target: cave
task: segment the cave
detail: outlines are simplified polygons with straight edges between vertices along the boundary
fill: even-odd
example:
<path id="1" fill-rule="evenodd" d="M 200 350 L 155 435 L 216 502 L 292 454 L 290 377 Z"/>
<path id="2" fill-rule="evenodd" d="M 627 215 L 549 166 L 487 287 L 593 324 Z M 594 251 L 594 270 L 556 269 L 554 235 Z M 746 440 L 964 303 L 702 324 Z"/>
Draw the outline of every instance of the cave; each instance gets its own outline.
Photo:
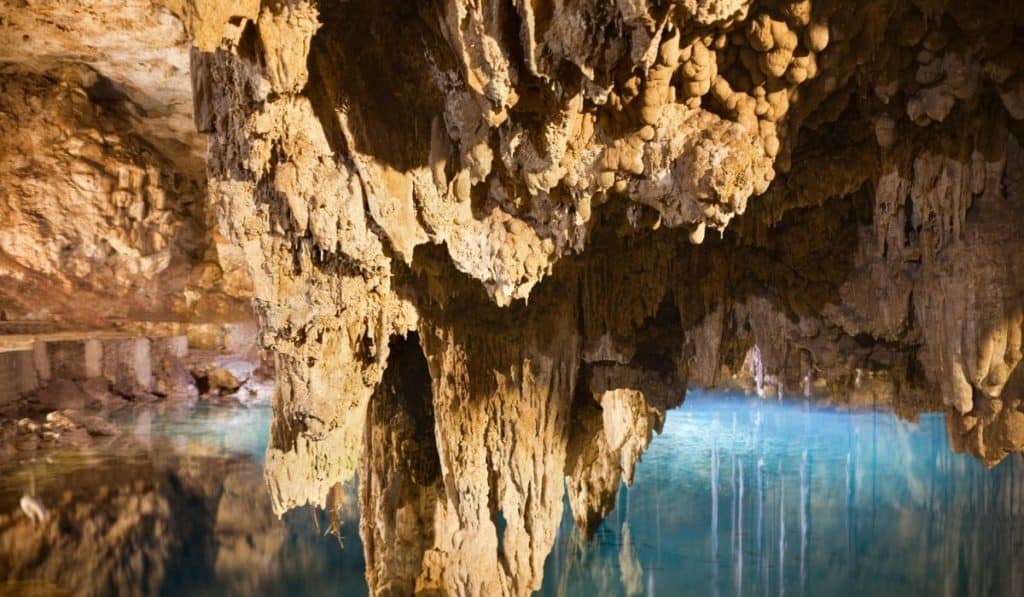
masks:
<path id="1" fill-rule="evenodd" d="M 413 595 L 894 594 L 1018 595 L 1024 587 L 1024 365 L 1024 11 L 1015 0 L 643 0 L 608 2 L 593 0 L 74 0 L 0 5 L 0 457 L 0 594 L 325 594 Z"/>

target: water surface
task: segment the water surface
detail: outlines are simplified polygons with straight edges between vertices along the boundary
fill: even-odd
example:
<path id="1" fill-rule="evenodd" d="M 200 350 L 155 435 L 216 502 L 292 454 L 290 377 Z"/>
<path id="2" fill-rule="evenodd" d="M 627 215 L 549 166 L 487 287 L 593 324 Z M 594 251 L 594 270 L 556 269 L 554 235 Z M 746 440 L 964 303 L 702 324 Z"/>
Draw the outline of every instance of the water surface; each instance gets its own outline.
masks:
<path id="1" fill-rule="evenodd" d="M 656 438 L 638 466 L 634 486 L 620 490 L 615 508 L 589 539 L 575 528 L 567 505 L 554 548 L 546 560 L 542 595 L 1003 595 L 1024 595 L 1024 487 L 1020 454 L 989 470 L 974 458 L 950 452 L 943 416 L 929 413 L 912 424 L 884 412 L 846 412 L 802 401 L 765 401 L 738 395 L 691 392 L 683 406 L 669 413 L 663 434 Z M 21 579 L 46 578 L 73 592 L 105 581 L 109 593 L 215 594 L 366 595 L 355 486 L 346 488 L 346 509 L 340 537 L 327 533 L 327 515 L 305 507 L 280 519 L 273 517 L 261 472 L 271 414 L 267 405 L 248 408 L 203 405 L 194 410 L 135 412 L 117 421 L 129 434 L 88 450 L 52 453 L 42 458 L 0 464 L 0 512 L 15 512 L 19 496 L 31 491 L 61 516 L 62 533 Z M 108 545 L 125 513 L 99 504 L 108 494 L 124 496 L 117 508 L 139 503 L 148 492 L 168 502 L 171 515 L 153 521 L 153 529 Z M 9 543 L 0 520 L 0 581 L 4 575 L 4 558 L 16 561 Z M 90 554 L 115 561 L 109 576 L 96 575 L 111 562 L 90 562 Z M 140 568 L 131 561 L 138 552 L 155 559 Z M 76 526 L 100 529 L 92 539 Z"/>
<path id="2" fill-rule="evenodd" d="M 683 406 L 669 413 L 663 434 L 655 439 L 637 470 L 634 487 L 621 489 L 616 506 L 588 543 L 566 515 L 545 571 L 543 595 L 857 595 L 1024 595 L 1024 463 L 1017 453 L 989 471 L 976 458 L 950 452 L 943 414 L 925 414 L 914 424 L 884 412 L 847 412 L 802 401 L 767 401 L 736 395 L 691 392 Z"/>

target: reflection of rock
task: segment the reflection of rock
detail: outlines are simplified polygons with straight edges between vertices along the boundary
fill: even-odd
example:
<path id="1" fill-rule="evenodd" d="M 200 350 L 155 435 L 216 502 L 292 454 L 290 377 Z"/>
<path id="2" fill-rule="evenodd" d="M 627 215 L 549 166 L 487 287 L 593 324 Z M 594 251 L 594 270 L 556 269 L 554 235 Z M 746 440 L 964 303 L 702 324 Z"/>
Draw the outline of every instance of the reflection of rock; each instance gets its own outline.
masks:
<path id="1" fill-rule="evenodd" d="M 159 415 L 148 423 L 155 427 L 172 423 L 146 440 L 125 432 L 111 446 L 91 445 L 84 450 L 46 452 L 42 458 L 12 466 L 9 460 L 0 460 L 4 481 L 0 486 L 0 595 L 21 587 L 20 579 L 37 579 L 77 595 L 234 594 L 284 594 L 300 585 L 315 593 L 366 594 L 357 528 L 355 488 L 347 487 L 334 496 L 346 548 L 338 548 L 341 538 L 326 537 L 318 515 L 308 510 L 289 513 L 282 522 L 273 512 L 260 462 L 247 454 L 255 451 L 249 442 L 264 445 L 260 423 L 266 415 L 250 416 L 257 410 L 238 406 L 219 409 L 214 419 L 207 419 L 205 408 L 197 421 Z M 47 507 L 47 521 L 33 525 L 17 503 L 23 490 Z M 187 438 L 175 437 L 170 443 L 165 435 L 188 420 Z M 52 424 L 65 424 L 78 414 L 67 412 L 38 427 L 37 432 Z M 222 429 L 233 426 L 240 428 L 222 437 Z M 0 422 L 0 437 L 4 437 L 5 425 Z M 152 420 L 156 404 L 147 412 Z"/>
<path id="2" fill-rule="evenodd" d="M 624 587 L 624 594 L 631 597 L 643 595 L 643 574 L 632 539 L 628 523 L 624 523 L 622 527 L 622 543 L 619 553 L 619 566 Z"/>
<path id="3" fill-rule="evenodd" d="M 119 431 L 116 426 L 105 419 L 101 417 L 74 410 L 67 410 L 63 411 L 55 411 L 47 414 L 46 419 L 48 424 L 63 428 L 72 429 L 80 427 L 86 430 L 90 435 L 103 436 L 112 436 L 117 435 Z"/>
<path id="4" fill-rule="evenodd" d="M 589 581 L 588 588 L 596 595 L 624 595 L 633 596 L 645 594 L 644 572 L 640 562 L 629 523 L 616 521 L 608 524 L 598 536 L 591 535 L 578 527 L 568 530 L 568 536 L 559 539 L 563 544 L 559 546 L 557 557 L 552 558 L 558 581 L 556 595 L 573 595 L 580 591 L 580 586 L 571 584 L 574 579 L 585 578 Z M 610 550 L 608 546 L 614 546 L 616 550 Z"/>
<path id="5" fill-rule="evenodd" d="M 214 571 L 220 580 L 228 586 L 233 594 L 256 594 L 269 577 L 277 572 L 276 567 L 286 536 L 285 528 L 273 514 L 261 475 L 254 469 L 243 469 L 229 474 L 224 479 L 215 515 L 214 530 L 217 546 Z"/>
<path id="6" fill-rule="evenodd" d="M 25 460 L 33 456 L 38 451 L 42 452 L 56 448 L 79 449 L 95 444 L 102 444 L 121 433 L 116 426 L 102 416 L 94 415 L 78 409 L 52 410 L 39 421 L 26 417 L 18 420 L 0 419 L 0 453 L 10 458 L 10 461 Z"/>
<path id="7" fill-rule="evenodd" d="M 157 594 L 171 575 L 175 575 L 195 525 L 200 524 L 204 514 L 193 496 L 183 495 L 182 486 L 162 480 L 153 482 L 137 481 L 118 488 L 102 487 L 94 494 L 74 496 L 69 492 L 49 508 L 48 516 L 36 525 L 22 513 L 0 515 L 0 579 L 45 579 L 84 595 L 118 594 L 127 595 Z M 200 560 L 202 546 L 192 543 L 189 547 L 191 557 Z"/>

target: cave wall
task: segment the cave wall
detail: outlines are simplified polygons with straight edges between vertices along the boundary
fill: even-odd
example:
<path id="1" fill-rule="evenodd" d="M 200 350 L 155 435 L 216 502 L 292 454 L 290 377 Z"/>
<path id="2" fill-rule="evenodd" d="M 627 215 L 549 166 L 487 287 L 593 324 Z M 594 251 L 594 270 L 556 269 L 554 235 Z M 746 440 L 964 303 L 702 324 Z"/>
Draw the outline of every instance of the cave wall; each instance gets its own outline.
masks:
<path id="1" fill-rule="evenodd" d="M 129 320 L 244 321 L 252 319 L 247 264 L 227 240 L 206 200 L 206 137 L 195 127 L 190 79 L 191 41 L 183 21 L 160 3 L 138 0 L 116 0 L 105 2 L 5 2 L 0 5 L 0 316 L 7 328 L 29 322 L 59 328 L 106 328 Z"/>

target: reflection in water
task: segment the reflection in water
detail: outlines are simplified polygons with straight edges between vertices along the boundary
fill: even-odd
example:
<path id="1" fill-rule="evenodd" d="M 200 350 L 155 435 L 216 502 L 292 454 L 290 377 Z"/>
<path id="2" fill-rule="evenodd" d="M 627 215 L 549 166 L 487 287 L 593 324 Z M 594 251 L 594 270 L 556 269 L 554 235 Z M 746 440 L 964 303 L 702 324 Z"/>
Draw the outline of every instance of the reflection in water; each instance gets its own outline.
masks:
<path id="1" fill-rule="evenodd" d="M 541 595 L 782 595 L 1024 594 L 1024 578 L 1016 563 L 1024 545 L 1024 485 L 1019 454 L 988 471 L 975 459 L 951 453 L 941 415 L 926 415 L 912 425 L 885 413 L 847 413 L 799 402 L 768 402 L 744 397 L 692 393 L 683 407 L 669 413 L 664 429 L 636 467 L 633 486 L 620 485 L 603 522 L 594 521 L 591 535 L 579 528 L 567 503 L 551 553 L 546 555 Z M 270 409 L 210 407 L 172 414 L 138 413 L 119 422 L 133 433 L 115 446 L 0 465 L 0 594 L 17 586 L 4 580 L 47 581 L 81 594 L 367 594 L 367 582 L 402 595 L 414 590 L 408 581 L 439 561 L 429 546 L 441 540 L 446 512 L 436 510 L 441 489 L 429 426 L 429 402 L 377 403 L 365 463 L 382 458 L 398 468 L 361 470 L 363 488 L 344 487 L 333 500 L 340 517 L 304 507 L 276 519 L 262 474 Z M 18 512 L 18 498 L 30 490 L 50 509 L 51 519 L 37 526 Z"/>
<path id="2" fill-rule="evenodd" d="M 340 549 L 337 537 L 325 536 L 326 517 L 307 508 L 292 511 L 281 520 L 274 516 L 263 476 L 263 461 L 271 413 L 269 406 L 251 408 L 201 405 L 197 410 L 160 413 L 146 409 L 120 418 L 119 425 L 130 432 L 111 443 L 77 451 L 55 452 L 29 460 L 0 463 L 0 596 L 12 593 L 96 595 L 149 595 L 366 594 L 362 551 L 355 519 L 355 487 L 345 493 L 352 517 L 340 530 L 346 549 Z M 50 514 L 44 524 L 34 524 L 20 513 L 18 503 L 22 494 L 34 494 Z"/>
<path id="3" fill-rule="evenodd" d="M 669 413 L 663 434 L 654 441 L 637 468 L 635 485 L 621 488 L 616 506 L 595 532 L 595 542 L 582 541 L 567 515 L 545 570 L 543 595 L 624 594 L 676 594 L 684 586 L 687 593 L 718 595 L 962 595 L 967 594 L 1020 595 L 1024 588 L 1018 557 L 1024 547 L 1024 480 L 1021 455 L 1014 455 L 990 471 L 975 459 L 950 452 L 942 414 L 923 415 L 917 423 L 905 423 L 886 413 L 848 413 L 797 402 L 772 402 L 691 392 L 684 406 Z M 622 566 L 626 552 L 652 579 L 642 591 L 630 582 L 635 564 Z M 723 527 L 719 503 L 730 507 Z M 725 479 L 719 478 L 722 464 L 732 468 Z"/>

